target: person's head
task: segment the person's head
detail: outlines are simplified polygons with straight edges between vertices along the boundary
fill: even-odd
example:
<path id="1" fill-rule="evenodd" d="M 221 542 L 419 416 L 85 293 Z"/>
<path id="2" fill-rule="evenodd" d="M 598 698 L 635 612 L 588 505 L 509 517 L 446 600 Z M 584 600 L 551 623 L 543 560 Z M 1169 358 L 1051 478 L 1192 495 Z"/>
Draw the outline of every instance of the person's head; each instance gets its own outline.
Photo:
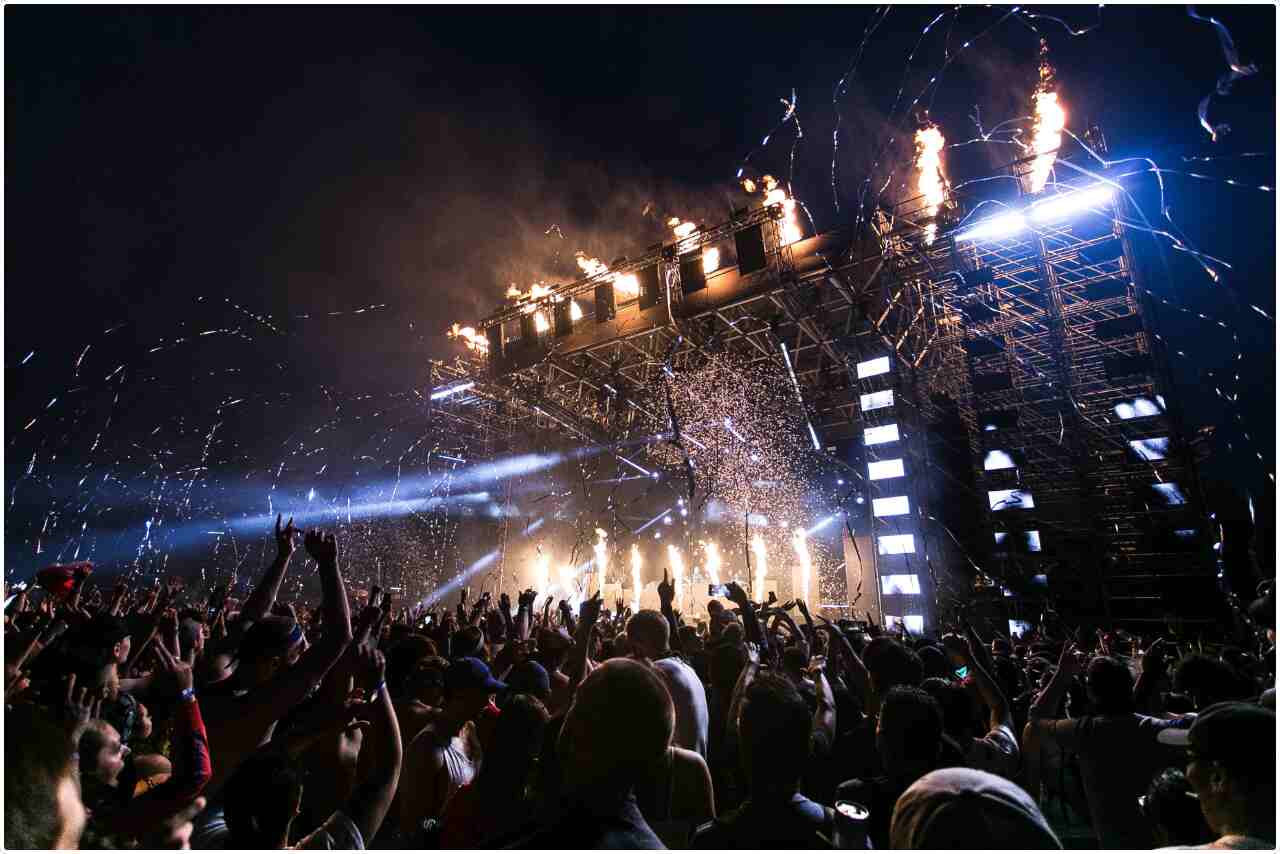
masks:
<path id="1" fill-rule="evenodd" d="M 81 734 L 77 747 L 81 780 L 86 783 L 91 780 L 103 786 L 114 787 L 117 783 L 124 767 L 129 748 L 125 745 L 115 727 L 103 720 L 93 720 L 88 723 Z"/>
<path id="2" fill-rule="evenodd" d="M 127 663 L 132 646 L 131 641 L 132 632 L 125 620 L 115 616 L 103 614 L 94 618 L 90 625 L 90 631 L 97 639 L 102 648 L 109 651 L 109 656 L 118 666 Z"/>
<path id="3" fill-rule="evenodd" d="M 746 650 L 742 645 L 729 643 L 727 639 L 711 647 L 709 657 L 709 676 L 713 693 L 727 704 L 736 683 L 747 660 Z"/>
<path id="4" fill-rule="evenodd" d="M 206 636 L 206 626 L 194 618 L 186 618 L 181 621 L 179 627 L 179 636 L 181 648 L 184 652 L 190 650 L 199 654 L 203 649 Z"/>
<path id="5" fill-rule="evenodd" d="M 680 627 L 679 633 L 682 649 L 687 653 L 701 650 L 703 646 L 702 638 L 699 634 L 697 628 L 692 626 L 685 625 Z"/>
<path id="6" fill-rule="evenodd" d="M 35 705 L 19 705 L 5 713 L 4 764 L 5 792 L 4 799 L 4 846 L 9 849 L 76 849 L 87 819 L 73 762 L 73 746 L 64 729 L 52 720 L 46 711 Z"/>
<path id="7" fill-rule="evenodd" d="M 542 748 L 550 716 L 544 704 L 537 698 L 524 694 L 514 694 L 507 699 L 497 720 L 492 745 L 487 751 L 480 775 L 483 787 L 524 792 L 530 773 Z"/>
<path id="8" fill-rule="evenodd" d="M 745 637 L 743 625 L 735 619 L 731 619 L 723 627 L 720 634 L 720 639 L 723 644 L 733 645 L 737 646 L 743 643 Z"/>
<path id="9" fill-rule="evenodd" d="M 245 633 L 238 650 L 239 665 L 236 670 L 237 678 L 249 688 L 266 682 L 293 665 L 301 654 L 305 635 L 302 626 L 290 617 L 270 615 L 254 623 Z"/>
<path id="10" fill-rule="evenodd" d="M 148 708 L 144 703 L 137 702 L 137 721 L 135 734 L 135 738 L 141 739 L 145 739 L 150 737 L 154 729 L 153 721 Z"/>
<path id="11" fill-rule="evenodd" d="M 1059 849 L 1063 847 L 1033 800 L 1020 786 L 986 772 L 965 768 L 945 768 L 926 774 L 916 781 L 899 797 L 892 814 L 890 830 L 891 847 L 895 849 Z"/>
<path id="12" fill-rule="evenodd" d="M 288 757 L 277 752 L 260 752 L 252 755 L 239 766 L 224 788 L 225 818 L 231 838 L 228 848 L 279 848 L 287 844 L 291 823 L 300 812 L 303 792 L 301 773 Z"/>
<path id="13" fill-rule="evenodd" d="M 549 675 L 544 667 L 536 661 L 527 660 L 514 665 L 506 676 L 505 680 L 508 686 L 510 696 L 514 698 L 524 695 L 534 698 L 544 704 L 549 702 L 551 692 Z M 506 705 L 502 706 L 505 714 Z"/>
<path id="14" fill-rule="evenodd" d="M 414 676 L 423 661 L 437 654 L 434 642 L 424 636 L 415 634 L 407 637 L 392 646 L 386 658 L 386 677 L 389 691 L 394 699 L 420 699 L 414 696 L 413 688 Z"/>
<path id="15" fill-rule="evenodd" d="M 669 649 L 670 627 L 665 617 L 659 611 L 644 609 L 633 615 L 627 624 L 626 632 L 634 655 L 652 659 L 666 653 Z"/>
<path id="16" fill-rule="evenodd" d="M 1169 768 L 1156 775 L 1144 796 L 1140 797 L 1140 805 L 1144 815 L 1150 823 L 1158 848 L 1177 846 L 1192 846 L 1210 842 L 1214 839 L 1213 833 L 1206 822 L 1195 794 L 1181 769 Z"/>
<path id="17" fill-rule="evenodd" d="M 798 645 L 791 645 L 784 648 L 782 654 L 782 669 L 794 680 L 798 680 L 803 676 L 808 660 L 805 649 Z"/>
<path id="18" fill-rule="evenodd" d="M 444 692 L 445 708 L 458 721 L 474 720 L 488 704 L 492 695 L 505 691 L 508 685 L 493 677 L 488 665 L 476 658 L 459 658 L 451 663 L 444 676 Z"/>
<path id="19" fill-rule="evenodd" d="M 487 652 L 485 648 L 483 631 L 477 626 L 467 626 L 453 633 L 451 644 L 451 653 L 454 658 L 470 657 L 482 660 L 487 660 Z"/>
<path id="20" fill-rule="evenodd" d="M 994 657 L 1009 656 L 1012 650 L 1010 642 L 1006 639 L 1002 638 L 994 638 L 991 643 L 991 652 Z"/>
<path id="21" fill-rule="evenodd" d="M 876 734 L 876 746 L 884 768 L 889 777 L 904 781 L 913 780 L 933 769 L 937 763 L 942 749 L 943 715 L 937 701 L 921 688 L 898 686 L 891 689 L 882 700 Z"/>
<path id="22" fill-rule="evenodd" d="M 739 708 L 738 723 L 741 760 L 750 782 L 754 798 L 789 798 L 795 793 L 810 757 L 813 721 L 812 712 L 793 681 L 784 676 L 766 671 L 758 674 L 748 687 Z"/>
<path id="23" fill-rule="evenodd" d="M 626 791 L 652 773 L 654 767 L 665 755 L 674 731 L 675 711 L 665 683 L 651 667 L 632 659 L 611 659 L 592 671 L 580 685 L 565 718 L 558 742 L 565 788 L 579 799 L 609 798 Z"/>
<path id="24" fill-rule="evenodd" d="M 868 643 L 863 657 L 872 685 L 878 696 L 882 698 L 895 686 L 917 687 L 923 679 L 923 666 L 919 657 L 915 652 L 894 639 L 883 636 L 875 638 Z"/>
<path id="25" fill-rule="evenodd" d="M 1228 664 L 1216 658 L 1202 654 L 1189 654 L 1181 659 L 1174 668 L 1172 681 L 1174 690 L 1189 697 L 1196 709 L 1203 709 L 1220 702 L 1240 699 L 1238 676 Z"/>
<path id="26" fill-rule="evenodd" d="M 1276 755 L 1276 717 L 1274 712 L 1252 703 L 1226 702 L 1204 709 L 1188 729 L 1164 729 L 1157 738 L 1163 743 L 1186 747 L 1187 753 L 1186 777 L 1197 795 L 1205 819 L 1215 834 L 1246 834 L 1275 842 Z"/>
<path id="27" fill-rule="evenodd" d="M 1097 656 L 1089 663 L 1086 673 L 1085 684 L 1089 700 L 1095 713 L 1102 715 L 1122 715 L 1134 712 L 1133 691 L 1134 681 L 1133 676 L 1126 662 L 1120 658 L 1108 656 Z"/>
<path id="28" fill-rule="evenodd" d="M 559 671 L 573 645 L 573 641 L 564 628 L 554 629 L 543 627 L 537 632 L 537 659 L 546 668 L 549 673 Z"/>

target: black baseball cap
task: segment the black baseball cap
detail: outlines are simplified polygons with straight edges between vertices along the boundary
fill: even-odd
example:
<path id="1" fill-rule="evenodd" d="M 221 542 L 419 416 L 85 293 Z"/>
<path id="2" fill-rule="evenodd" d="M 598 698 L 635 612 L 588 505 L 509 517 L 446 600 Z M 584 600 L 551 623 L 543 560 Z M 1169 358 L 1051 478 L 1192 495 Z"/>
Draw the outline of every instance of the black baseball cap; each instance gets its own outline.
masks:
<path id="1" fill-rule="evenodd" d="M 1223 702 L 1211 706 L 1201 712 L 1189 728 L 1170 728 L 1161 731 L 1157 738 L 1163 744 L 1184 747 L 1197 758 L 1220 763 L 1230 769 L 1251 774 L 1258 772 L 1274 778 L 1276 754 L 1276 716 L 1273 711 L 1256 704 L 1240 702 Z"/>

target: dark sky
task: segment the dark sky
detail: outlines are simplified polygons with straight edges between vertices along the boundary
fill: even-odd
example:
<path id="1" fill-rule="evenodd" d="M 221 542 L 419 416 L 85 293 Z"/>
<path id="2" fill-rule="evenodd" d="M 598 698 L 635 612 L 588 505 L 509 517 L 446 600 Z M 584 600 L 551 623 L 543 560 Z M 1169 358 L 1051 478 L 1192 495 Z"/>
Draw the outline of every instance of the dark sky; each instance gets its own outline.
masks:
<path id="1" fill-rule="evenodd" d="M 441 331 L 495 307 L 508 282 L 572 273 L 572 251 L 581 248 L 608 260 L 661 238 L 660 214 L 715 219 L 743 201 L 732 178 L 744 158 L 777 123 L 794 87 L 804 134 L 794 161 L 795 190 L 822 229 L 845 221 L 900 86 L 910 101 L 944 68 L 928 102 L 950 142 L 971 138 L 975 103 L 986 126 L 1024 114 L 1035 78 L 1038 35 L 1047 37 L 1072 128 L 1101 123 L 1115 156 L 1149 154 L 1166 167 L 1275 185 L 1273 156 L 1182 164 L 1181 157 L 1275 151 L 1274 7 L 1211 7 L 1260 71 L 1211 108 L 1235 128 L 1215 146 L 1196 122 L 1196 104 L 1226 67 L 1214 30 L 1177 7 L 1106 7 L 1098 29 L 1073 38 L 1055 21 L 1018 15 L 993 28 L 1007 8 L 895 7 L 873 35 L 843 98 L 837 212 L 831 187 L 834 82 L 851 66 L 872 7 L 143 7 L 5 6 L 6 24 L 6 277 L 5 318 L 7 555 L 27 554 L 54 499 L 68 503 L 53 524 L 79 529 L 75 480 L 123 460 L 120 476 L 150 478 L 167 459 L 170 471 L 199 460 L 211 425 L 227 421 L 209 451 L 209 469 L 228 479 L 271 471 L 304 426 L 323 421 L 335 395 L 396 393 L 425 382 L 422 359 L 453 352 Z M 1166 331 L 1189 356 L 1176 367 L 1195 423 L 1222 425 L 1212 475 L 1258 492 L 1274 468 L 1274 325 L 1246 307 L 1275 311 L 1274 196 L 1255 190 L 1168 176 L 1170 211 L 1198 247 L 1237 266 L 1227 278 L 1242 311 L 1182 253 L 1170 253 L 1171 277 L 1154 288 L 1237 325 L 1244 345 L 1238 426 L 1211 391 L 1197 388 L 1203 370 L 1232 366 L 1231 340 L 1184 316 L 1169 316 Z M 789 124 L 751 159 L 757 169 L 786 175 L 795 128 Z M 948 153 L 952 180 L 1004 159 L 988 145 Z M 1027 8 L 1083 28 L 1097 21 L 1096 7 Z M 905 74 L 904 66 L 925 24 L 946 9 Z M 341 454 L 362 446 L 361 425 L 352 423 Z M 1247 430 L 1266 461 L 1258 463 L 1240 434 Z M 544 236 L 555 223 L 567 239 Z M 240 397 L 242 409 L 215 410 Z"/>

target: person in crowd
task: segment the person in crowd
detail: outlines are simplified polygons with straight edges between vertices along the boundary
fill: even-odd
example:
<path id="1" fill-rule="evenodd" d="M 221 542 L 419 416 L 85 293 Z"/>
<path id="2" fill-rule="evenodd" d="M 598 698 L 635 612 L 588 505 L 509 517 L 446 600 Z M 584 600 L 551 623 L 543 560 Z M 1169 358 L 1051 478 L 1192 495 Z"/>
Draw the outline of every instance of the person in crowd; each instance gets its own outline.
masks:
<path id="1" fill-rule="evenodd" d="M 4 767 L 4 846 L 9 849 L 77 849 L 88 817 L 80 795 L 73 742 L 66 729 L 50 718 L 44 710 L 34 705 L 23 704 L 5 712 Z"/>
<path id="2" fill-rule="evenodd" d="M 507 690 L 507 685 L 494 678 L 487 665 L 477 658 L 465 657 L 452 662 L 445 674 L 444 705 L 436 719 L 421 732 L 410 746 L 406 760 L 406 776 L 415 783 L 400 794 L 400 833 L 410 840 L 422 830 L 425 821 L 438 822 L 450 798 L 460 789 L 474 780 L 482 764 L 483 753 L 476 725 L 477 719 L 489 705 L 493 695 Z"/>
<path id="3" fill-rule="evenodd" d="M 859 804 L 869 810 L 868 830 L 873 848 L 889 848 L 890 826 L 894 805 L 901 794 L 917 780 L 939 766 L 943 753 L 943 715 L 937 701 L 921 688 L 896 685 L 889 690 L 881 703 L 876 731 L 876 749 L 884 775 L 876 777 L 846 781 L 837 790 L 837 800 Z"/>
<path id="4" fill-rule="evenodd" d="M 739 681 L 736 728 L 742 763 L 747 777 L 749 794 L 743 805 L 699 827 L 692 838 L 693 848 L 828 848 L 834 837 L 835 817 L 832 809 L 809 800 L 798 791 L 813 748 L 814 716 L 792 679 L 777 673 L 759 672 L 759 657 L 748 662 Z"/>
<path id="5" fill-rule="evenodd" d="M 1139 803 L 1141 811 L 1150 824 L 1157 847 L 1194 846 L 1211 842 L 1214 836 L 1203 815 L 1198 798 L 1182 770 L 1178 768 L 1167 768 L 1154 778 L 1145 795 L 1141 796 Z"/>
<path id="6" fill-rule="evenodd" d="M 1065 720 L 1055 717 L 1062 699 L 1080 665 L 1075 644 L 1068 642 L 1063 647 L 1054 677 L 1029 710 L 1029 719 L 1024 736 L 1024 750 L 1029 754 L 1038 750 L 1041 740 L 1053 742 L 1057 748 L 1077 755 L 1097 845 L 1107 848 L 1151 848 L 1155 842 L 1150 827 L 1139 812 L 1138 801 L 1157 772 L 1173 763 L 1169 750 L 1157 740 L 1161 730 L 1179 723 L 1137 714 L 1134 701 L 1134 679 L 1127 664 L 1115 656 L 1097 656 L 1089 663 L 1085 683 L 1089 705 L 1088 712 Z M 1039 779 L 1030 779 L 1032 793 L 1039 793 Z"/>
<path id="7" fill-rule="evenodd" d="M 1194 791 L 1205 821 L 1217 839 L 1197 847 L 1219 849 L 1276 849 L 1276 717 L 1273 711 L 1252 703 L 1223 702 L 1203 710 L 1188 728 L 1167 728 L 1157 737 L 1165 744 L 1186 749 L 1186 778 Z"/>
<path id="8" fill-rule="evenodd" d="M 979 737 L 963 737 L 958 740 L 965 766 L 1013 779 L 1019 770 L 1019 745 L 1013 729 L 1013 722 L 1009 700 L 979 657 L 970 639 L 954 634 L 943 636 L 943 643 L 954 662 L 967 671 L 966 686 L 972 686 L 988 711 L 985 736 Z"/>
<path id="9" fill-rule="evenodd" d="M 498 719 L 492 748 L 476 779 L 460 788 L 447 804 L 441 822 L 440 847 L 445 848 L 466 848 L 489 847 L 490 840 L 501 840 L 526 828 L 534 820 L 540 785 L 537 775 L 537 761 L 550 717 L 542 701 L 531 695 L 514 694 L 503 704 L 502 713 Z M 526 662 L 540 668 L 536 662 Z"/>
<path id="10" fill-rule="evenodd" d="M 643 610 L 633 616 L 627 624 L 627 635 L 633 656 L 649 660 L 665 680 L 676 709 L 676 745 L 694 751 L 705 757 L 707 753 L 708 725 L 709 718 L 705 686 L 693 668 L 674 653 L 669 646 L 671 634 L 669 618 L 657 611 Z M 664 569 L 664 582 L 658 586 L 659 597 L 668 611 L 674 598 L 674 585 L 666 578 Z"/>
<path id="11" fill-rule="evenodd" d="M 557 739 L 564 777 L 557 806 L 544 828 L 520 840 L 514 847 L 551 849 L 611 848 L 662 849 L 662 842 L 642 815 L 634 791 L 660 765 L 673 738 L 676 715 L 665 682 L 651 666 L 630 659 L 610 659 L 593 670 L 579 685 Z"/>
<path id="12" fill-rule="evenodd" d="M 323 726 L 268 745 L 243 761 L 227 787 L 225 811 L 228 834 L 225 847 L 237 849 L 296 849 L 359 850 L 376 834 L 388 812 L 401 775 L 402 744 L 394 710 L 385 680 L 385 656 L 368 644 L 358 654 L 363 690 L 372 697 L 365 712 L 380 718 L 387 736 L 376 748 L 379 754 L 371 775 L 359 784 L 346 804 L 305 837 L 290 846 L 291 831 L 295 818 L 301 813 L 304 790 L 297 758 L 314 740 L 333 730 Z M 340 725 L 350 717 L 340 714 Z"/>

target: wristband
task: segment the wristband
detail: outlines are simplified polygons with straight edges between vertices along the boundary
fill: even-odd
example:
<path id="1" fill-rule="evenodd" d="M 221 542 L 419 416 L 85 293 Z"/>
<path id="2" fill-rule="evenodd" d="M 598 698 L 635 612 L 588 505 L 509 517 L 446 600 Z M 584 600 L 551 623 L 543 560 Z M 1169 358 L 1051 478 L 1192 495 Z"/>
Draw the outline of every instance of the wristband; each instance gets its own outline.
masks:
<path id="1" fill-rule="evenodd" d="M 195 692 L 193 687 L 183 688 L 179 696 L 180 701 L 187 702 L 195 701 Z"/>

